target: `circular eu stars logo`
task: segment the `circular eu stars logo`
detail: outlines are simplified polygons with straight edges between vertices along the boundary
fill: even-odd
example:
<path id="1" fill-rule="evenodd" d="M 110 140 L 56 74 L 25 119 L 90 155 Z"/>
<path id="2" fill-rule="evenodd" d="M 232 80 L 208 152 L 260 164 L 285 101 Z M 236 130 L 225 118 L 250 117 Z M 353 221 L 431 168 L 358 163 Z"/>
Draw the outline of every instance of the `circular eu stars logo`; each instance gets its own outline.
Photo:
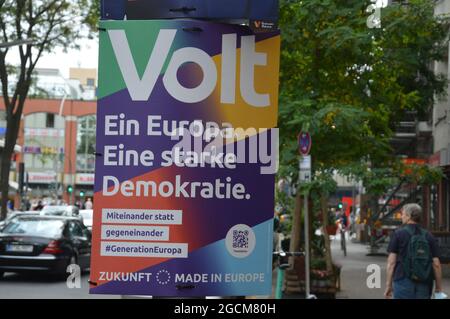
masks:
<path id="1" fill-rule="evenodd" d="M 171 277 L 170 273 L 166 270 L 159 270 L 156 275 L 156 279 L 158 283 L 158 284 L 163 285 L 167 285 L 170 281 Z"/>

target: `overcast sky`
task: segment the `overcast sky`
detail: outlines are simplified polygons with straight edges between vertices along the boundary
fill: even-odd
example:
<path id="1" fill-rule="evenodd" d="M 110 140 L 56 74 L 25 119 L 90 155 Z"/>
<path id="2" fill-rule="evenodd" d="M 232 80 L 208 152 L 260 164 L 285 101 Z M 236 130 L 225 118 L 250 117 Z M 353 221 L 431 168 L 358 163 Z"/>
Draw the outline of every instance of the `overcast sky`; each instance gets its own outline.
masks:
<path id="1" fill-rule="evenodd" d="M 98 68 L 98 39 L 93 40 L 88 40 L 78 41 L 81 47 L 80 50 L 71 50 L 66 53 L 64 53 L 62 49 L 56 49 L 54 53 L 50 54 L 46 54 L 41 57 L 37 65 L 40 68 L 56 68 L 60 70 L 64 77 L 68 77 L 69 73 L 69 68 L 73 67 L 92 68 Z M 14 48 L 11 48 L 8 54 L 8 62 L 12 64 L 19 64 L 19 52 L 17 47 Z"/>

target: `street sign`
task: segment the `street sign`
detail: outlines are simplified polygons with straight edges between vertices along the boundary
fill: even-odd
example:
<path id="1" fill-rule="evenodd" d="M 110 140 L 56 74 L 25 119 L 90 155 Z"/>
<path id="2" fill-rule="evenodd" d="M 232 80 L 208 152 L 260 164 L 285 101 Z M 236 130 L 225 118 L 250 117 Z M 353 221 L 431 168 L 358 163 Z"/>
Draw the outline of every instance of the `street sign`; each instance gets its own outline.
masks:
<path id="1" fill-rule="evenodd" d="M 299 151 L 302 156 L 306 156 L 309 155 L 312 145 L 312 141 L 311 136 L 309 133 L 305 132 L 301 132 L 298 136 L 298 143 Z"/>
<path id="2" fill-rule="evenodd" d="M 301 182 L 310 182 L 311 180 L 311 157 L 309 154 L 308 156 L 304 156 L 300 159 L 299 166 L 299 178 Z"/>
<path id="3" fill-rule="evenodd" d="M 311 171 L 300 171 L 300 181 L 303 182 L 310 182 L 311 180 Z"/>
<path id="4" fill-rule="evenodd" d="M 272 290 L 272 255 L 275 173 L 264 174 L 262 168 L 267 168 L 266 153 L 258 155 L 256 163 L 237 160 L 242 148 L 246 154 L 276 127 L 278 110 L 278 79 L 280 39 L 279 32 L 253 34 L 249 27 L 191 20 L 129 20 L 125 21 L 101 21 L 99 67 L 95 185 L 90 290 L 92 294 L 142 295 L 181 297 L 196 296 L 270 295 Z M 219 144 L 230 127 L 246 133 L 230 145 Z"/>
<path id="5" fill-rule="evenodd" d="M 300 170 L 306 170 L 310 171 L 311 169 L 311 156 L 309 155 L 305 156 L 304 156 L 300 159 L 299 166 Z"/>

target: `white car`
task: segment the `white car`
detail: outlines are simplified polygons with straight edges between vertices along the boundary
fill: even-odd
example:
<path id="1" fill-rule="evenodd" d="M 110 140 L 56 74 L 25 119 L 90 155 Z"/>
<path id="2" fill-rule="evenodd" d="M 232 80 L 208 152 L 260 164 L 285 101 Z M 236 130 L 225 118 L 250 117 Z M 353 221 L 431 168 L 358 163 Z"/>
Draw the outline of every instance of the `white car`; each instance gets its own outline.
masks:
<path id="1" fill-rule="evenodd" d="M 92 231 L 93 219 L 93 209 L 83 209 L 85 210 L 80 210 L 79 215 L 83 218 L 83 222 L 86 227 L 91 231 Z"/>
<path id="2" fill-rule="evenodd" d="M 39 212 L 37 211 L 24 211 L 26 212 L 20 211 L 13 211 L 8 213 L 6 219 L 2 221 L 0 221 L 0 233 L 2 230 L 6 225 L 8 223 L 13 219 L 19 216 L 28 215 L 39 215 Z"/>
<path id="3" fill-rule="evenodd" d="M 83 223 L 83 219 L 79 213 L 79 209 L 77 206 L 69 205 L 62 205 L 64 206 L 56 205 L 47 205 L 40 211 L 40 215 L 47 216 L 58 216 L 73 217 L 78 218 Z"/>

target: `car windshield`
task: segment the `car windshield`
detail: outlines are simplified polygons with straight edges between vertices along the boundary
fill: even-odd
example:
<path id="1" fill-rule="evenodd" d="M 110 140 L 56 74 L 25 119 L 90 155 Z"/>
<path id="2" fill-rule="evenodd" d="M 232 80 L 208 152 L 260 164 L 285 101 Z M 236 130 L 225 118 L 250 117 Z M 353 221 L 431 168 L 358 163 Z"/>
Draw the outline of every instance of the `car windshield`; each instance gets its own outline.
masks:
<path id="1" fill-rule="evenodd" d="M 50 220 L 28 219 L 14 219 L 3 229 L 3 233 L 12 234 L 21 234 L 33 236 L 38 236 L 53 237 L 57 236 L 61 234 L 64 227 L 64 222 L 59 220 Z"/>
<path id="2" fill-rule="evenodd" d="M 6 220 L 8 221 L 14 218 L 19 214 L 17 213 L 13 212 L 15 213 L 11 213 L 7 215 Z"/>

